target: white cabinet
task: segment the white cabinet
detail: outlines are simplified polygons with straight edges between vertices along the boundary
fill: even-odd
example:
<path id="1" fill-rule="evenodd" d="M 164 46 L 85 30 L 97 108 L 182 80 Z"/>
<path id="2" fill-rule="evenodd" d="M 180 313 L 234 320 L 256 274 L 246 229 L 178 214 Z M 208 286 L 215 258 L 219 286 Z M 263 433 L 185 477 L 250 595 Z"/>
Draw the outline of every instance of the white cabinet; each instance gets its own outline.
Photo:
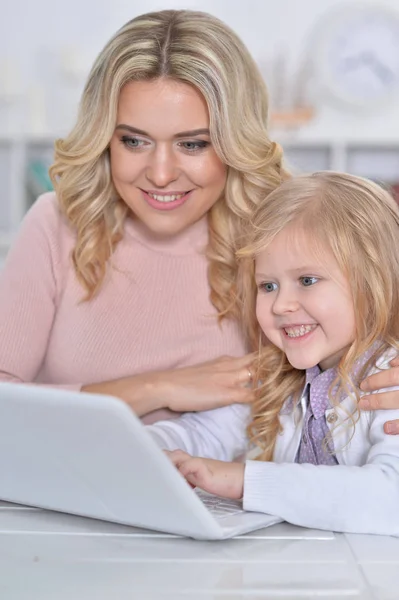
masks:
<path id="1" fill-rule="evenodd" d="M 12 223 L 11 214 L 13 201 L 12 198 L 12 183 L 11 179 L 12 165 L 12 149 L 10 144 L 4 141 L 5 142 L 0 142 L 0 180 L 2 183 L 2 195 L 0 205 L 0 238 L 6 235 Z"/>
<path id="2" fill-rule="evenodd" d="M 287 143 L 283 145 L 288 168 L 293 172 L 306 172 L 320 170 L 327 170 L 344 171 L 372 179 L 389 189 L 394 194 L 399 204 L 399 135 L 397 144 L 378 142 L 359 143 L 353 142 L 327 144 L 329 143 L 315 142 Z"/>
<path id="3" fill-rule="evenodd" d="M 53 159 L 54 138 L 46 138 L 34 137 L 27 139 L 20 137 L 0 138 L 0 178 L 1 183 L 0 202 L 0 260 L 4 257 L 24 215 L 32 203 L 39 194 L 52 188 L 48 175 L 48 168 Z"/>
<path id="4" fill-rule="evenodd" d="M 399 182 L 399 135 L 398 144 L 394 145 L 381 142 L 366 143 L 358 144 L 353 142 L 328 144 L 329 143 L 288 143 L 283 145 L 288 163 L 288 166 L 295 170 L 301 171 L 330 170 L 344 171 L 388 183 L 395 184 Z"/>

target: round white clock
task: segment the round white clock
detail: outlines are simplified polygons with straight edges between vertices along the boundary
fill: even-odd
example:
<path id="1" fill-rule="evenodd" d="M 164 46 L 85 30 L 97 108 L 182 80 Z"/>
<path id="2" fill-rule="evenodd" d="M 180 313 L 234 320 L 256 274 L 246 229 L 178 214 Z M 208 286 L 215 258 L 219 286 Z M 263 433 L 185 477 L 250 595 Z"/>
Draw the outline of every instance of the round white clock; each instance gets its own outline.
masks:
<path id="1" fill-rule="evenodd" d="M 339 100 L 355 107 L 373 107 L 399 91 L 399 2 L 397 11 L 375 4 L 349 4 L 343 4 L 317 24 L 311 52 L 316 78 L 329 93 Z"/>

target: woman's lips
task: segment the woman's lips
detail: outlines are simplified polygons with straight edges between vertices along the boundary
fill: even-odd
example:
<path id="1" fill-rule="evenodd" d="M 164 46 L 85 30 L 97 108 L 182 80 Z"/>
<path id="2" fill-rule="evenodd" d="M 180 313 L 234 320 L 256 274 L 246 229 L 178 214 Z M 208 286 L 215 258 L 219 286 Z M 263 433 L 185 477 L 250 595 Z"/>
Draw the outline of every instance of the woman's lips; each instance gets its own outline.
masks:
<path id="1" fill-rule="evenodd" d="M 175 193 L 161 194 L 153 192 L 148 192 L 144 190 L 141 190 L 144 198 L 147 203 L 153 208 L 160 211 L 165 211 L 172 210 L 181 206 L 185 203 L 192 194 L 193 190 L 187 192 L 181 193 Z"/>

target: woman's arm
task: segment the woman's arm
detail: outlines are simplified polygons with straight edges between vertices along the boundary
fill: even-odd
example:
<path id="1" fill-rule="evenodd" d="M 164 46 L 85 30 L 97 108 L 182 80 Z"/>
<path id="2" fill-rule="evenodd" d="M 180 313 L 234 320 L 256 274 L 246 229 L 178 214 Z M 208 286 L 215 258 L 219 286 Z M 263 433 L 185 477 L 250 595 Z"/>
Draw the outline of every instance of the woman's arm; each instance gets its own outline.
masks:
<path id="1" fill-rule="evenodd" d="M 82 391 L 92 393 L 111 395 L 115 396 L 128 403 L 139 417 L 158 409 L 166 408 L 177 413 L 192 411 L 205 411 L 233 404 L 248 403 L 254 398 L 250 384 L 250 366 L 253 360 L 252 354 L 239 358 L 223 357 L 204 363 L 187 367 L 165 371 L 158 371 L 111 381 L 82 386 Z"/>
<path id="2" fill-rule="evenodd" d="M 50 335 L 57 309 L 58 297 L 62 293 L 65 267 L 62 262 L 59 244 L 61 222 L 53 196 L 48 194 L 38 199 L 25 217 L 17 237 L 0 272 L 0 382 L 31 383 L 35 382 L 47 352 Z M 80 383 L 51 385 L 55 387 L 116 396 L 125 401 L 140 417 L 161 408 L 166 408 L 178 412 L 204 410 L 234 403 L 248 402 L 252 399 L 251 391 L 247 386 L 252 355 L 240 358 L 222 357 L 216 360 L 182 369 L 150 373 L 84 385 Z"/>
<path id="3" fill-rule="evenodd" d="M 54 207 L 48 194 L 38 199 L 25 217 L 16 239 L 9 252 L 4 266 L 0 271 L 0 381 L 23 383 L 34 382 L 47 352 L 48 342 L 55 314 L 60 272 L 57 236 L 57 226 Z M 80 386 L 67 386 L 77 388 Z"/>

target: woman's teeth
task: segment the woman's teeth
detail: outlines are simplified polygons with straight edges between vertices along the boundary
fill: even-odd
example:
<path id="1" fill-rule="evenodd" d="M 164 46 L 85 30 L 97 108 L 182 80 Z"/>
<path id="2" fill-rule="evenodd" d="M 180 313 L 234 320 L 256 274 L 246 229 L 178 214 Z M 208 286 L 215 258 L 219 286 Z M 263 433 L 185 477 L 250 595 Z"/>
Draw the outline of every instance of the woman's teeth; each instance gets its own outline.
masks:
<path id="1" fill-rule="evenodd" d="M 150 193 L 148 193 L 149 196 L 159 202 L 163 202 L 166 203 L 175 201 L 182 198 L 187 193 L 184 193 L 176 195 L 158 195 Z"/>
<path id="2" fill-rule="evenodd" d="M 303 325 L 295 327 L 284 328 L 285 332 L 286 332 L 287 336 L 292 338 L 304 336 L 306 334 L 314 330 L 317 326 L 318 325 L 314 324 L 312 325 Z"/>

